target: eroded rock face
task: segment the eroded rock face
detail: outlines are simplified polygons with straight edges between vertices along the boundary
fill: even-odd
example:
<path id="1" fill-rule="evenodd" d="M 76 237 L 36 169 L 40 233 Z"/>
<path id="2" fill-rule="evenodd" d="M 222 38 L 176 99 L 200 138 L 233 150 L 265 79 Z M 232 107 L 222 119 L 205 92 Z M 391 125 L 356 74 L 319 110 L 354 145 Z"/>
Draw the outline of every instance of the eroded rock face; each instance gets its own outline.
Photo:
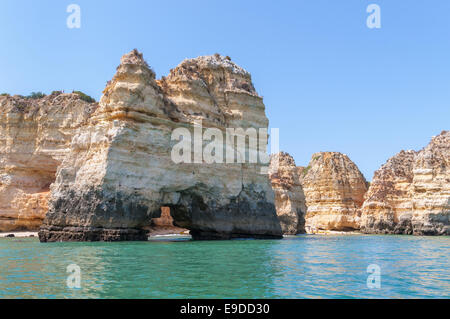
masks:
<path id="1" fill-rule="evenodd" d="M 308 166 L 304 168 L 299 168 L 299 173 L 300 179 L 306 198 L 307 213 L 306 216 L 306 226 L 307 230 L 315 230 L 313 229 L 344 231 L 351 230 L 358 230 L 360 217 L 361 213 L 360 209 L 364 200 L 364 195 L 367 190 L 367 183 L 364 177 L 357 167 L 346 155 L 336 152 L 323 152 L 313 154 L 312 158 Z"/>
<path id="2" fill-rule="evenodd" d="M 428 235 L 450 235 L 450 132 L 443 131 L 439 136 L 433 138 L 429 145 L 419 152 L 409 151 L 403 151 L 387 161 L 375 174 L 364 203 L 361 225 L 361 231 L 368 233 L 382 233 Z"/>
<path id="3" fill-rule="evenodd" d="M 0 97 L 0 231 L 29 230 L 37 230 L 41 224 L 47 210 L 50 184 L 54 181 L 57 168 L 70 149 L 70 142 L 74 134 L 87 120 L 97 105 L 82 101 L 77 94 L 53 94 L 39 99 L 32 99 L 16 96 L 12 97 L 6 96 Z"/>
<path id="4" fill-rule="evenodd" d="M 305 233 L 305 218 L 306 208 L 305 197 L 296 165 L 294 159 L 287 153 L 281 152 L 271 156 L 271 163 L 269 171 L 269 175 L 273 189 L 275 193 L 275 204 L 279 220 L 284 234 L 289 235 L 293 235 Z"/>
<path id="5" fill-rule="evenodd" d="M 48 213 L 38 235 L 42 241 L 77 240 L 147 240 L 147 235 L 144 228 L 150 224 L 152 218 L 160 218 L 162 205 L 169 207 L 176 226 L 189 229 L 194 239 L 227 239 L 235 237 L 280 238 L 282 233 L 275 211 L 274 196 L 267 175 L 260 174 L 263 164 L 211 163 L 175 163 L 172 159 L 171 150 L 178 141 L 170 139 L 174 129 L 184 128 L 189 132 L 194 132 L 194 122 L 201 120 L 203 127 L 214 127 L 225 136 L 225 129 L 230 127 L 255 128 L 267 128 L 268 123 L 263 102 L 254 90 L 250 74 L 227 59 L 219 55 L 186 60 L 173 70 L 167 78 L 157 81 L 138 51 L 133 51 L 123 57 L 115 75 L 106 88 L 98 108 L 82 131 L 73 138 L 69 154 L 58 169 L 56 181 L 52 186 Z M 195 148 L 194 155 L 202 152 Z"/>
<path id="6" fill-rule="evenodd" d="M 416 154 L 416 151 L 402 151 L 388 160 L 380 169 L 375 172 L 373 179 L 369 188 L 363 208 L 363 212 L 361 222 L 361 231 L 371 233 L 385 233 L 394 232 L 396 225 L 401 228 L 409 227 L 410 222 L 410 217 L 403 219 L 411 210 L 412 203 L 409 199 L 409 193 L 411 184 L 413 180 L 413 166 Z"/>

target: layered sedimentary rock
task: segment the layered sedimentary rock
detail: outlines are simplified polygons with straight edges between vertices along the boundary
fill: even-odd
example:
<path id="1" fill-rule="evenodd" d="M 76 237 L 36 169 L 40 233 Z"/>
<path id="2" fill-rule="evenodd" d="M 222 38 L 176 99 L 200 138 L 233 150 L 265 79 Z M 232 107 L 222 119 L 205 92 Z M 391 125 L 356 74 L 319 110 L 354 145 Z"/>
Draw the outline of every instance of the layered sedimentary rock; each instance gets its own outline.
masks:
<path id="1" fill-rule="evenodd" d="M 410 215 L 408 218 L 412 203 L 410 199 L 410 189 L 413 178 L 413 167 L 416 151 L 402 151 L 388 160 L 380 169 L 375 172 L 373 179 L 369 188 L 363 208 L 361 223 L 361 230 L 364 232 L 377 232 L 384 233 L 393 232 L 397 225 L 403 228 L 410 223 Z M 406 217 L 405 221 L 402 217 Z"/>
<path id="2" fill-rule="evenodd" d="M 208 139 L 216 141 L 220 147 L 204 149 L 220 159 L 220 153 L 231 149 L 218 142 L 225 134 L 226 128 L 267 128 L 268 123 L 262 98 L 256 94 L 249 73 L 226 58 L 216 55 L 187 60 L 171 71 L 169 76 L 158 82 L 139 52 L 133 51 L 123 57 L 114 77 L 105 89 L 98 108 L 82 131 L 73 138 L 70 151 L 58 169 L 56 180 L 52 186 L 48 212 L 39 233 L 40 241 L 77 240 L 147 240 L 145 228 L 151 223 L 151 219 L 160 217 L 162 205 L 169 207 L 176 226 L 189 229 L 194 239 L 226 239 L 236 237 L 279 238 L 282 233 L 275 210 L 273 193 L 267 175 L 260 174 L 264 163 L 226 163 L 202 159 L 202 148 L 194 144 L 191 152 L 173 153 L 178 144 L 192 145 L 189 134 L 200 133 L 207 127 L 216 128 L 214 136 L 204 136 L 203 146 L 210 145 Z M 179 162 L 179 157 L 186 159 L 186 153 L 193 163 Z M 183 140 L 178 136 L 183 132 Z"/>
<path id="3" fill-rule="evenodd" d="M 69 151 L 71 140 L 77 129 L 83 125 L 96 107 L 95 103 L 91 104 L 83 101 L 77 94 L 62 94 L 57 93 L 38 99 L 25 98 L 18 96 L 11 97 L 5 96 L 0 97 L 0 231 L 29 230 L 38 230 L 47 211 L 50 185 L 55 179 L 55 174 L 58 166 Z"/>
<path id="4" fill-rule="evenodd" d="M 296 165 L 294 160 L 289 154 L 282 152 L 271 156 L 271 162 L 269 171 L 269 175 L 273 189 L 275 193 L 275 204 L 279 220 L 284 234 L 292 235 L 305 233 L 305 218 L 306 208 L 305 197 Z"/>
<path id="5" fill-rule="evenodd" d="M 359 223 L 361 212 L 360 210 L 364 200 L 364 195 L 367 190 L 367 183 L 364 177 L 355 164 L 346 155 L 336 152 L 323 152 L 313 154 L 312 158 L 308 166 L 304 168 L 299 168 L 299 173 L 300 179 L 306 198 L 307 213 L 306 216 L 306 227 L 308 231 L 313 230 L 331 230 L 342 231 L 355 230 L 359 229 Z"/>
<path id="6" fill-rule="evenodd" d="M 361 222 L 361 231 L 368 233 L 382 233 L 428 235 L 450 235 L 450 131 L 444 131 L 438 136 L 434 137 L 428 146 L 418 152 L 410 151 L 403 151 L 388 160 L 375 174 L 365 200 Z"/>

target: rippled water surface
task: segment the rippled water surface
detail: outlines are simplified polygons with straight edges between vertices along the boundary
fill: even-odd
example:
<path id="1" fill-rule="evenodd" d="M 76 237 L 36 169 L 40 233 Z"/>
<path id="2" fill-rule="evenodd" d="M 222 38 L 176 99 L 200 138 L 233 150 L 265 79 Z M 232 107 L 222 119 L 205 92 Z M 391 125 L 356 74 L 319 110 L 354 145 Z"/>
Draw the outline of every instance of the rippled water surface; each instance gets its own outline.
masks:
<path id="1" fill-rule="evenodd" d="M 41 244 L 34 238 L 0 239 L 0 298 L 424 298 L 450 298 L 450 237 L 375 236 L 357 235 L 304 235 L 280 240 L 248 240 L 195 242 L 188 240 L 155 240 L 147 242 L 95 243 L 63 243 Z M 71 264 L 77 264 L 81 269 L 81 289 L 71 289 L 67 287 L 67 267 Z M 369 289 L 366 283 L 368 275 L 367 266 L 375 264 L 381 268 L 381 289 Z"/>

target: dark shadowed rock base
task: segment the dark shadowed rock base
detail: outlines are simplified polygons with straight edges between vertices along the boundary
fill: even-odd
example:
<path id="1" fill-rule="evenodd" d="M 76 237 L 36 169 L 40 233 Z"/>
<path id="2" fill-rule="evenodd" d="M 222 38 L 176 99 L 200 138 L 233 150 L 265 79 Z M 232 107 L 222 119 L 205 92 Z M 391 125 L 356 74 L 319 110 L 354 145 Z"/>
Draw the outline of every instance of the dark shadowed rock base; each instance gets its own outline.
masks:
<path id="1" fill-rule="evenodd" d="M 55 242 L 64 241 L 68 242 L 87 241 L 106 241 L 110 242 L 117 241 L 146 241 L 148 238 L 147 231 L 142 229 L 109 229 L 85 227 L 61 227 L 51 226 L 49 227 L 42 227 L 39 232 L 39 238 L 41 242 Z"/>
<path id="2" fill-rule="evenodd" d="M 39 232 L 39 238 L 41 242 L 73 241 L 147 241 L 149 234 L 148 226 L 152 224 L 152 218 L 161 218 L 161 210 L 148 214 L 148 206 L 142 203 L 146 201 L 142 197 L 116 192 L 111 192 L 90 190 L 86 193 L 68 192 L 51 203 L 50 210 Z M 224 240 L 237 238 L 274 239 L 282 239 L 282 232 L 280 224 L 275 212 L 274 204 L 266 200 L 266 193 L 253 190 L 253 185 L 244 188 L 238 196 L 230 200 L 229 204 L 221 206 L 214 198 L 209 198 L 197 190 L 192 190 L 180 192 L 180 198 L 177 204 L 169 204 L 157 203 L 159 207 L 163 206 L 170 207 L 170 214 L 173 219 L 173 226 L 188 229 L 194 240 Z M 111 224 L 110 220 L 116 221 L 116 225 L 107 227 L 79 226 L 88 222 L 104 225 Z M 116 227 L 119 223 L 130 228 L 120 228 Z"/>
<path id="3" fill-rule="evenodd" d="M 428 236 L 450 236 L 450 224 L 448 220 L 444 221 L 430 220 L 428 224 L 418 223 L 411 222 L 411 220 L 405 220 L 398 223 L 390 223 L 383 221 L 376 221 L 372 223 L 368 223 L 361 228 L 361 233 L 370 234 L 386 234 L 405 235 Z"/>

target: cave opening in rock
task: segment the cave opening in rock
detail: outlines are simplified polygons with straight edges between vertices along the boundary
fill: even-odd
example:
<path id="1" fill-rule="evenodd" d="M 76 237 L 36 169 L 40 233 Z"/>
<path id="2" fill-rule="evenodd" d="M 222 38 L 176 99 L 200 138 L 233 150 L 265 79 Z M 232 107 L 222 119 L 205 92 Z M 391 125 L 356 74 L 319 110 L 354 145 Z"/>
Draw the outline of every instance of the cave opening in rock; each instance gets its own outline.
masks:
<path id="1" fill-rule="evenodd" d="M 163 235 L 170 235 L 174 234 L 181 235 L 189 235 L 189 230 L 180 226 L 174 219 L 172 215 L 174 210 L 167 206 L 162 206 L 160 210 L 160 217 L 156 217 L 151 219 L 150 225 L 146 228 L 148 231 L 150 236 Z"/>

